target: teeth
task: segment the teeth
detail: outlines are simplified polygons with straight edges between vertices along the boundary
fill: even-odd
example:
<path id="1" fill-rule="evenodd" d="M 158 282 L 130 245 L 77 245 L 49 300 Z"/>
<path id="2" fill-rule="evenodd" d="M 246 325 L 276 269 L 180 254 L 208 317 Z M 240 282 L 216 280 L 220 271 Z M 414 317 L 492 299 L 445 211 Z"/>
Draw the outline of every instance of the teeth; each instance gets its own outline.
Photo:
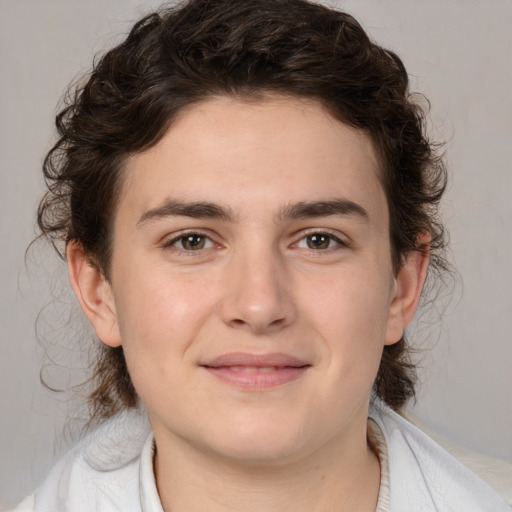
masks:
<path id="1" fill-rule="evenodd" d="M 253 373 L 261 372 L 264 373 L 269 373 L 277 370 L 277 367 L 273 366 L 265 367 L 259 367 L 237 366 L 232 366 L 231 369 L 232 370 L 236 372 Z"/>

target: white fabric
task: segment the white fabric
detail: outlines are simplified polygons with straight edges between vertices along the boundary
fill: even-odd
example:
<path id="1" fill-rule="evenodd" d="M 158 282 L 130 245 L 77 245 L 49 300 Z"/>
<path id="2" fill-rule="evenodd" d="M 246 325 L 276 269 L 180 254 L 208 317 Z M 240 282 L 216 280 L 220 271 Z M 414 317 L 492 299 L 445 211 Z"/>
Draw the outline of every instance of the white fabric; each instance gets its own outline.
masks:
<path id="1" fill-rule="evenodd" d="M 52 469 L 43 485 L 31 496 L 16 508 L 15 512 L 163 512 L 157 492 L 153 470 L 153 438 L 145 413 L 131 410 L 111 419 L 85 438 Z M 371 407 L 370 416 L 380 428 L 387 449 L 389 486 L 389 512 L 510 512 L 512 508 L 484 482 L 440 447 L 420 430 L 385 406 L 378 404 Z"/>
<path id="2" fill-rule="evenodd" d="M 503 512 L 512 510 L 511 506 L 487 484 L 436 443 L 422 431 L 388 408 L 376 403 L 370 412 L 370 417 L 380 426 L 386 442 L 389 466 L 390 512 Z"/>
<path id="3" fill-rule="evenodd" d="M 444 449 L 469 468 L 482 479 L 485 481 L 509 503 L 512 504 L 512 464 L 505 461 L 484 455 L 453 443 L 436 432 L 430 429 L 416 418 L 408 414 L 404 414 L 405 418 L 415 425 L 429 436 Z"/>
<path id="4" fill-rule="evenodd" d="M 383 434 L 380 428 L 375 421 L 369 418 L 367 424 L 367 438 L 372 450 L 378 457 L 380 466 L 380 482 L 378 500 L 376 507 L 375 512 L 388 512 L 390 503 L 389 463 L 386 442 Z"/>

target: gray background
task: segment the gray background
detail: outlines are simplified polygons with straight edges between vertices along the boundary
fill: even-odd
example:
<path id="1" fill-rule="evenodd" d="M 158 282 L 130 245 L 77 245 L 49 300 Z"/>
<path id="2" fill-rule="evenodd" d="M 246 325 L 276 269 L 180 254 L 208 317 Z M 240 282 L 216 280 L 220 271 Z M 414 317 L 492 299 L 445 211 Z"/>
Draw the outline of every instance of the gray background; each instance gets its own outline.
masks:
<path id="1" fill-rule="evenodd" d="M 459 271 L 451 303 L 441 297 L 440 312 L 444 312 L 441 327 L 436 321 L 437 313 L 429 307 L 414 331 L 417 346 L 426 348 L 420 356 L 422 382 L 414 415 L 452 441 L 512 462 L 512 374 L 510 370 L 512 358 L 512 245 L 511 98 L 512 2 L 508 0 L 357 0 L 333 2 L 355 15 L 377 41 L 400 53 L 412 77 L 412 89 L 423 92 L 432 102 L 432 132 L 447 141 L 451 180 L 443 212 L 450 231 L 453 259 Z M 157 1 L 123 0 L 0 0 L 0 412 L 0 507 L 11 506 L 43 478 L 49 466 L 69 441 L 69 435 L 62 440 L 61 433 L 65 417 L 78 414 L 67 393 L 51 394 L 38 384 L 45 349 L 55 360 L 49 371 L 55 380 L 65 384 L 80 380 L 79 368 L 70 377 L 62 367 L 79 364 L 80 354 L 75 340 L 82 329 L 68 315 L 73 309 L 73 298 L 67 298 L 65 268 L 49 250 L 38 244 L 28 255 L 28 272 L 24 263 L 24 251 L 34 235 L 35 204 L 43 189 L 40 168 L 43 156 L 51 145 L 57 103 L 68 83 L 88 68 L 95 53 L 114 43 L 130 22 L 157 5 Z M 34 329 L 39 312 L 38 341 Z"/>

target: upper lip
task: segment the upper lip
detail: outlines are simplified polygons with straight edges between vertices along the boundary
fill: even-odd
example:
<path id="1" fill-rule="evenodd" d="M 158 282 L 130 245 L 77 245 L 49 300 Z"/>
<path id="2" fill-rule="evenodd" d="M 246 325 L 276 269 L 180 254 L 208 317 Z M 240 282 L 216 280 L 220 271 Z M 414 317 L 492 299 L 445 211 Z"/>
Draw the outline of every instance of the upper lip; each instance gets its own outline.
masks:
<path id="1" fill-rule="evenodd" d="M 236 366 L 257 367 L 302 367 L 309 366 L 309 363 L 296 357 L 282 353 L 255 354 L 243 352 L 232 352 L 223 354 L 202 363 L 201 366 L 211 367 L 215 368 Z"/>

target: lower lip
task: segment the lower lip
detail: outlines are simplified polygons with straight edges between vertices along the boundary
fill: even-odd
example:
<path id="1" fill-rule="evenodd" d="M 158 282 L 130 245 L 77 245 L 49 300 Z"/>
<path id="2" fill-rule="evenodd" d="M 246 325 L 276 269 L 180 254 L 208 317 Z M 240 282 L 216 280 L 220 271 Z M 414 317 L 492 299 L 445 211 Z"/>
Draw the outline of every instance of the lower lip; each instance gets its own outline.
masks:
<path id="1" fill-rule="evenodd" d="M 272 371 L 246 371 L 229 367 L 205 367 L 204 368 L 217 378 L 229 384 L 246 389 L 261 390 L 274 388 L 296 380 L 305 374 L 309 366 L 299 367 L 279 367 Z"/>

